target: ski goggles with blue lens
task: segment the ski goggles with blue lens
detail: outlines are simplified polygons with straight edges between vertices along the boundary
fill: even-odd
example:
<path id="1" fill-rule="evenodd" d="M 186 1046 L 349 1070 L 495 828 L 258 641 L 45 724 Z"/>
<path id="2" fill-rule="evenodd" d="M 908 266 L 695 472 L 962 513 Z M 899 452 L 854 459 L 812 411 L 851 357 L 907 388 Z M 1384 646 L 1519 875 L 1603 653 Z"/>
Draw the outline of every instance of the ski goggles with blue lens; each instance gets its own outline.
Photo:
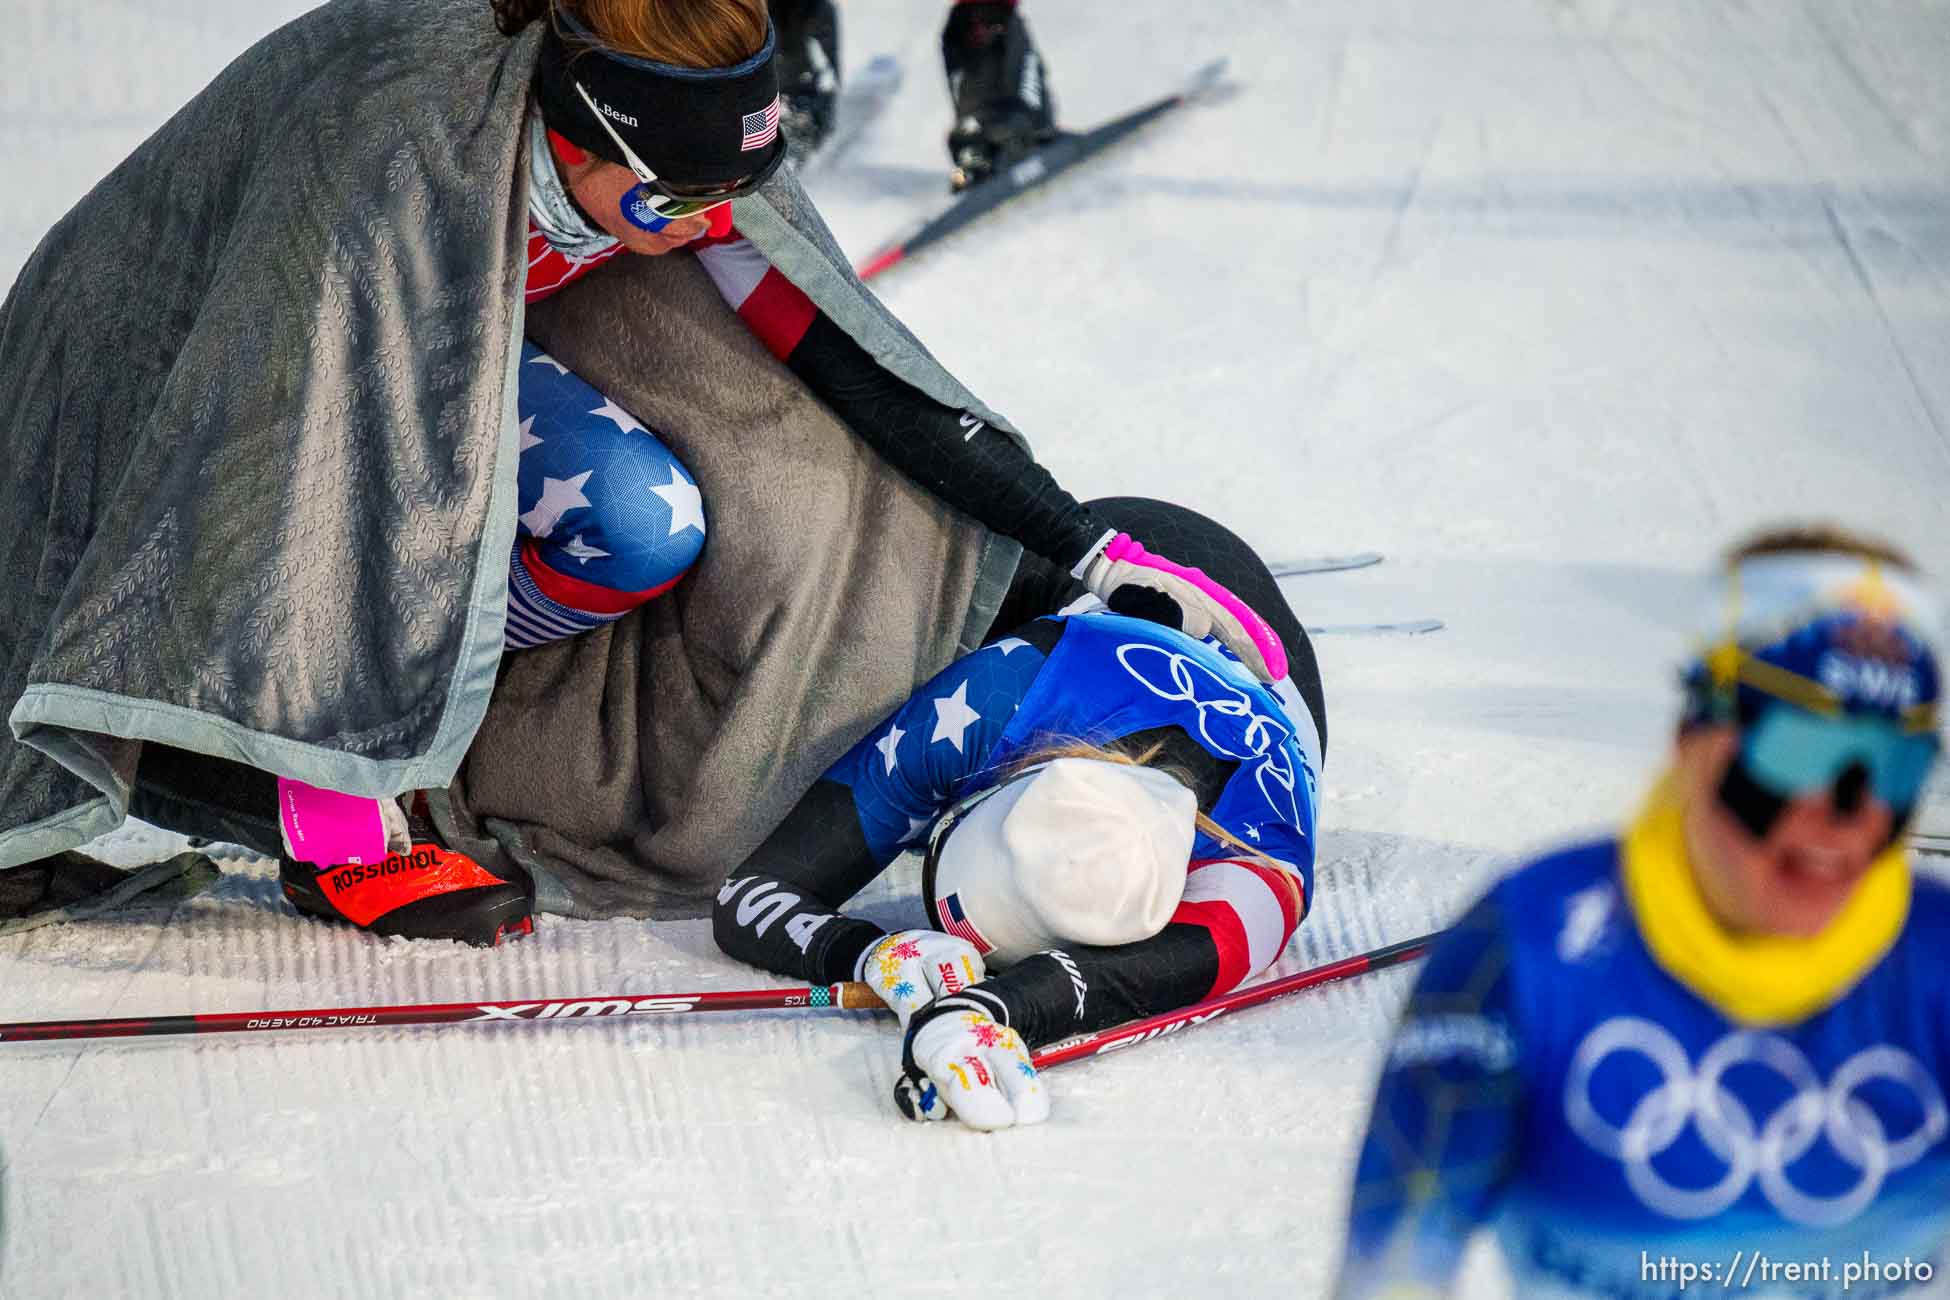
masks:
<path id="1" fill-rule="evenodd" d="M 1749 777 L 1769 793 L 1785 801 L 1835 787 L 1851 769 L 1859 768 L 1866 777 L 1865 792 L 1900 814 L 1914 807 L 1941 747 L 1936 731 L 1908 729 L 1894 719 L 1853 715 L 1823 716 L 1783 702 L 1764 707 L 1742 733 L 1741 761 Z"/>
<path id="2" fill-rule="evenodd" d="M 758 189 L 775 172 L 785 156 L 782 150 L 774 152 L 768 162 L 758 171 L 735 182 L 695 188 L 679 187 L 660 179 L 620 135 L 597 106 L 587 90 L 578 81 L 573 87 L 622 155 L 626 165 L 640 183 L 622 197 L 620 206 L 623 217 L 637 228 L 655 233 L 676 220 L 702 215 Z"/>
<path id="3" fill-rule="evenodd" d="M 758 188 L 776 172 L 787 152 L 780 128 L 781 97 L 776 63 L 777 33 L 768 20 L 763 46 L 739 63 L 703 69 L 653 61 L 606 47 L 560 3 L 545 22 L 532 87 L 545 124 L 576 146 L 631 171 L 640 183 L 623 198 L 620 215 L 638 228 L 654 231 L 675 220 L 704 214 Z"/>

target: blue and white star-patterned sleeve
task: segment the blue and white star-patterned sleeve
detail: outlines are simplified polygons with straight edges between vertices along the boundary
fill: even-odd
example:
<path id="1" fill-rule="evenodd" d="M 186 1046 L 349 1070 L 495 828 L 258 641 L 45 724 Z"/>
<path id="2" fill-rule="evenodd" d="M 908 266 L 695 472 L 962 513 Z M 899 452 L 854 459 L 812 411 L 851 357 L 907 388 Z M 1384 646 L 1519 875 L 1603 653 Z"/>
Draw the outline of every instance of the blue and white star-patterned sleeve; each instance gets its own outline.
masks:
<path id="1" fill-rule="evenodd" d="M 523 343 L 518 383 L 519 459 L 517 468 L 518 526 L 510 557 L 507 646 L 521 650 L 604 626 L 669 589 L 687 573 L 703 550 L 708 524 L 699 487 L 675 453 L 628 411 L 530 341 Z"/>
<path id="2" fill-rule="evenodd" d="M 1040 649 L 1011 637 L 964 656 L 935 676 L 828 770 L 827 778 L 851 789 L 862 832 L 877 864 L 883 867 L 925 834 L 934 821 L 993 761 L 1007 728 L 1046 660 Z"/>
<path id="3" fill-rule="evenodd" d="M 840 914 L 838 908 L 882 871 L 908 843 L 923 836 L 934 820 L 995 757 L 1010 723 L 1046 661 L 1043 651 L 1012 637 L 966 656 L 938 674 L 827 771 L 759 848 L 744 860 L 720 890 L 713 911 L 714 936 L 727 955 L 782 974 L 824 983 L 853 978 L 855 961 L 884 931 L 865 919 Z"/>

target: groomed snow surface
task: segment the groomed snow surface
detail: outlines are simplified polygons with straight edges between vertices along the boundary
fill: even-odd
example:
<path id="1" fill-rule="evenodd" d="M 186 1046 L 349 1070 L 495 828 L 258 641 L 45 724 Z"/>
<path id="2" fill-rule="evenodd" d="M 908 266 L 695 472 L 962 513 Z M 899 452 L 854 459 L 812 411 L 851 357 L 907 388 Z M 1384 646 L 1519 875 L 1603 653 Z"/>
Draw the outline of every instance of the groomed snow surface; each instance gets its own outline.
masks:
<path id="1" fill-rule="evenodd" d="M 1319 641 L 1331 716 L 1317 903 L 1281 973 L 1433 928 L 1517 855 L 1613 822 L 1639 797 L 1668 737 L 1691 578 L 1723 543 L 1764 520 L 1814 514 L 1869 525 L 1950 575 L 1950 78 L 1950 8 L 1940 0 L 1208 0 L 1028 1 L 1065 120 L 1088 125 L 1229 53 L 1238 94 L 1162 124 L 1109 157 L 885 278 L 879 290 L 944 360 L 1025 428 L 1062 482 L 1083 495 L 1166 495 L 1227 521 L 1271 557 L 1374 548 L 1382 567 L 1286 583 L 1309 623 L 1441 617 L 1439 634 Z M 1044 1128 L 992 1136 L 901 1123 L 888 1100 L 898 1051 L 889 1023 L 857 1014 L 770 1013 L 578 1024 L 4 1048 L 0 1087 L 6 1218 L 0 1288 L 7 1296 L 913 1296 L 1318 1296 L 1332 1283 L 1349 1173 L 1385 1031 L 1412 975 L 1400 969 L 1303 996 L 1050 1076 L 1056 1114 Z M 278 898 L 269 863 L 231 856 L 225 882 L 194 902 L 0 940 L 0 1020 L 728 988 L 772 982 L 717 956 L 704 923 L 561 923 L 498 952 L 380 940 L 298 919 Z M 0 280 L 8 285 L 46 228 L 232 56 L 303 7 L 289 0 L 9 0 L 0 71 Z M 847 57 L 897 53 L 908 73 L 899 98 L 817 195 L 847 247 L 862 255 L 941 198 L 947 113 L 938 67 L 939 2 L 845 0 Z M 162 856 L 174 842 L 135 827 L 98 849 L 127 864 Z M 878 914 L 907 915 L 916 874 L 897 870 Z M 1469 1289 L 1500 1295 L 1499 1268 L 1479 1251 Z M 1941 791 L 1924 821 L 1950 822 Z"/>

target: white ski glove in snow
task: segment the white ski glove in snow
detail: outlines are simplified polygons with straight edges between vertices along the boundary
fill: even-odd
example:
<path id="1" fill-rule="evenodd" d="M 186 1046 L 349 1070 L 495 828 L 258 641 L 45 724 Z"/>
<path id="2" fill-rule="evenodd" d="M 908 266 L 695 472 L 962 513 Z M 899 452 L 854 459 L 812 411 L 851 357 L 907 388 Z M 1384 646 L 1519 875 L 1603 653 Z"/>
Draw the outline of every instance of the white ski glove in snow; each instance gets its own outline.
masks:
<path id="1" fill-rule="evenodd" d="M 907 1033 L 903 1055 L 903 1075 L 896 1085 L 895 1104 L 907 1118 L 919 1121 L 946 1119 L 950 1113 L 968 1127 L 986 1131 L 1043 1122 L 1050 1114 L 1049 1098 L 1018 1032 L 998 1023 L 974 1000 L 946 996 L 918 1015 Z"/>
<path id="2" fill-rule="evenodd" d="M 1195 638 L 1215 636 L 1260 680 L 1275 683 L 1288 675 L 1288 658 L 1279 636 L 1269 624 L 1234 593 L 1197 568 L 1184 566 L 1150 553 L 1126 533 L 1106 534 L 1072 571 L 1090 591 L 1114 611 L 1169 624 L 1145 608 L 1147 591 L 1154 609 L 1159 596 L 1176 606 L 1178 629 Z"/>
<path id="3" fill-rule="evenodd" d="M 856 979 L 868 984 L 897 1016 L 904 1031 L 914 1014 L 942 995 L 956 993 L 987 978 L 982 956 L 972 944 L 955 936 L 928 930 L 905 930 L 886 935 L 863 953 L 856 969 Z"/>

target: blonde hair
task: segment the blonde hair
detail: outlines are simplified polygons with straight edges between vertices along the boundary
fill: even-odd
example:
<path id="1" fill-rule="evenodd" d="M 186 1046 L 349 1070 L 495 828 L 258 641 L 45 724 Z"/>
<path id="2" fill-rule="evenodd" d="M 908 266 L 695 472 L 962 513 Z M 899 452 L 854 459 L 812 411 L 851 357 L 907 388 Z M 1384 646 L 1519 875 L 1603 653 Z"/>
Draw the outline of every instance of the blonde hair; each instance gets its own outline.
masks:
<path id="1" fill-rule="evenodd" d="M 604 47 L 619 54 L 685 67 L 714 68 L 740 63 L 763 48 L 768 29 L 766 0 L 489 0 L 498 28 L 510 36 L 546 14 L 552 21 L 556 10 L 566 11 L 591 32 Z"/>
<path id="2" fill-rule="evenodd" d="M 1165 748 L 1163 742 L 1155 742 L 1135 754 L 1114 741 L 1110 746 L 1098 745 L 1076 737 L 1050 736 L 1000 770 L 999 781 L 1006 781 L 1022 774 L 1032 767 L 1065 758 L 1078 758 L 1131 766 L 1141 766 L 1162 772 L 1196 793 L 1197 785 L 1194 776 L 1182 767 L 1160 761 Z M 1198 830 L 1249 859 L 1277 871 L 1293 892 L 1296 905 L 1304 910 L 1305 900 L 1300 895 L 1300 885 L 1292 877 L 1290 868 L 1244 842 L 1200 810 L 1195 815 L 1195 824 Z"/>

